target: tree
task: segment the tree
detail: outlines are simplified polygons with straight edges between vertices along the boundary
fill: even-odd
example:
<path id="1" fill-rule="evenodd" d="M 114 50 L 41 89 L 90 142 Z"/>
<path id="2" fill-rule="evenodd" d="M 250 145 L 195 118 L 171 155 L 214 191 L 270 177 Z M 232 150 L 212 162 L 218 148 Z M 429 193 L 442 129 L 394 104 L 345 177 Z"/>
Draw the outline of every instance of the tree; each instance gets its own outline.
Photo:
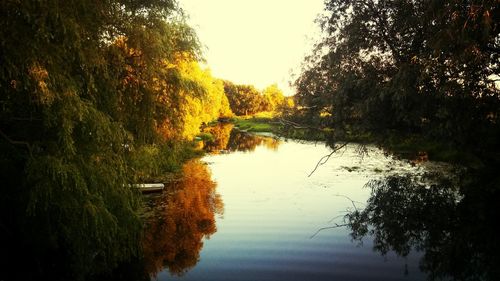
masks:
<path id="1" fill-rule="evenodd" d="M 301 106 L 307 108 L 310 116 L 319 116 L 323 111 L 331 115 L 326 124 L 337 129 L 337 134 L 367 131 L 378 135 L 393 132 L 404 134 L 414 134 L 451 143 L 458 146 L 476 147 L 485 150 L 494 146 L 495 140 L 494 135 L 500 132 L 497 119 L 500 106 L 499 91 L 493 80 L 497 79 L 499 72 L 499 9 L 497 1 L 349 1 L 331 0 L 326 2 L 327 16 L 320 20 L 325 35 L 317 45 L 314 53 L 307 58 L 301 76 L 294 82 L 298 91 L 297 100 Z"/>
<path id="2" fill-rule="evenodd" d="M 279 107 L 283 106 L 285 102 L 285 98 L 282 91 L 278 88 L 277 84 L 272 84 L 264 89 L 263 92 L 264 99 L 266 100 L 266 104 L 268 105 L 266 109 L 268 111 L 274 111 L 278 109 Z"/>
<path id="3" fill-rule="evenodd" d="M 181 81 L 178 88 L 172 88 L 168 80 L 163 81 L 159 80 L 163 103 L 159 110 L 164 110 L 168 117 L 158 123 L 162 135 L 166 138 L 187 139 L 191 139 L 197 135 L 200 131 L 200 126 L 204 123 L 208 123 L 221 117 L 229 117 L 233 115 L 223 88 L 222 82 L 212 76 L 209 69 L 202 69 L 197 61 L 180 56 L 177 60 L 173 61 L 168 67 L 173 68 L 177 73 L 177 79 Z"/>
<path id="4" fill-rule="evenodd" d="M 237 115 L 249 115 L 266 110 L 268 106 L 266 105 L 266 101 L 262 94 L 252 85 L 236 85 L 229 81 L 224 81 L 224 90 L 229 101 L 230 106 L 233 112 Z"/>
<path id="5" fill-rule="evenodd" d="M 0 6 L 0 105 L 0 163 L 2 188 L 0 192 L 0 243 L 5 246 L 0 254 L 0 279 L 9 280 L 20 278 L 16 267 L 34 269 L 21 278 L 29 279 L 81 279 L 113 268 L 119 263 L 140 254 L 141 221 L 138 215 L 140 204 L 138 194 L 130 185 L 136 176 L 127 159 L 130 152 L 144 144 L 160 143 L 157 125 L 172 117 L 172 109 L 159 108 L 164 105 L 157 81 L 168 81 L 168 87 L 181 88 L 187 87 L 176 79 L 179 71 L 160 67 L 166 61 L 173 61 L 178 53 L 182 53 L 192 59 L 198 57 L 197 40 L 192 30 L 184 23 L 182 14 L 173 0 L 134 1 L 67 1 L 52 0 L 48 1 L 1 1 Z"/>

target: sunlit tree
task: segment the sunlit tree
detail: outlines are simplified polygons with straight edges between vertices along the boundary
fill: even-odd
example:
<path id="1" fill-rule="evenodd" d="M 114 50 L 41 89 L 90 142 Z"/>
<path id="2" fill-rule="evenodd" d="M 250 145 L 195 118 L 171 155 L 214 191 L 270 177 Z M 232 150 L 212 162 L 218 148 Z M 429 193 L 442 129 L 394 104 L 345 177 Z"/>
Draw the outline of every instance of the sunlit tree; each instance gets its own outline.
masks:
<path id="1" fill-rule="evenodd" d="M 233 112 L 237 115 L 251 115 L 263 111 L 268 110 L 271 105 L 257 89 L 252 85 L 236 85 L 229 81 L 224 81 L 224 90 L 229 101 L 230 106 Z"/>
<path id="2" fill-rule="evenodd" d="M 183 16 L 174 0 L 130 1 L 29 1 L 1 1 L 0 6 L 0 105 L 0 162 L 2 187 L 0 193 L 0 242 L 4 246 L 0 254 L 0 279 L 7 280 L 20 278 L 15 266 L 32 269 L 25 277 L 29 279 L 78 280 L 113 268 L 119 263 L 139 254 L 140 247 L 141 223 L 138 214 L 140 203 L 137 192 L 129 186 L 137 177 L 129 162 L 129 154 L 140 149 L 142 145 L 163 145 L 159 128 L 167 120 L 175 120 L 177 107 L 168 106 L 184 92 L 195 97 L 195 93 L 181 76 L 182 71 L 176 63 L 180 53 L 190 62 L 199 58 L 197 38 L 191 28 L 184 23 Z"/>
<path id="3" fill-rule="evenodd" d="M 279 108 L 283 106 L 284 106 L 285 98 L 282 91 L 278 88 L 277 84 L 272 84 L 264 89 L 263 91 L 263 95 L 265 100 L 266 108 L 264 108 L 268 111 L 275 111 Z"/>

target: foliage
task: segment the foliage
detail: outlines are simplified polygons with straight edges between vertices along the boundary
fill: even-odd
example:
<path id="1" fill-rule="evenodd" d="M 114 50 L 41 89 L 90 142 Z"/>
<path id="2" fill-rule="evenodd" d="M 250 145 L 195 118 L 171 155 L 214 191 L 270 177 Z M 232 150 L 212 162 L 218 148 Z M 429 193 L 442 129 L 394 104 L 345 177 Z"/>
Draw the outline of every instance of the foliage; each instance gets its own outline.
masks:
<path id="1" fill-rule="evenodd" d="M 247 115 L 256 113 L 262 111 L 263 105 L 263 100 L 258 90 L 254 86 L 250 85 L 235 85 L 228 81 L 224 81 L 224 89 L 229 101 L 231 108 L 235 114 L 240 115 Z"/>
<path id="2" fill-rule="evenodd" d="M 232 110 L 236 115 L 240 116 L 253 115 L 257 113 L 266 111 L 271 112 L 276 111 L 285 104 L 285 98 L 281 90 L 274 84 L 266 88 L 262 93 L 253 86 L 251 85 L 236 85 L 229 81 L 224 81 L 224 90 L 229 101 L 230 106 Z"/>
<path id="3" fill-rule="evenodd" d="M 177 94 L 162 108 L 167 109 L 174 109 L 171 113 L 171 117 L 162 124 L 160 130 L 163 136 L 170 139 L 174 138 L 191 139 L 199 133 L 201 125 L 222 117 L 231 117 L 232 115 L 228 100 L 225 94 L 222 81 L 212 77 L 209 70 L 202 70 L 197 61 L 183 60 L 177 60 L 175 66 L 178 71 L 179 78 L 190 87 L 179 88 Z"/>
<path id="4" fill-rule="evenodd" d="M 264 104 L 265 111 L 275 111 L 279 108 L 285 104 L 285 98 L 282 91 L 278 88 L 277 84 L 272 84 L 263 90 Z"/>
<path id="5" fill-rule="evenodd" d="M 187 142 L 169 141 L 168 142 L 160 144 L 143 145 L 131 151 L 128 156 L 128 162 L 131 168 L 134 172 L 134 182 L 169 182 L 175 174 L 181 171 L 182 163 L 199 155 L 200 151 L 195 151 L 191 143 Z"/>
<path id="6" fill-rule="evenodd" d="M 110 270 L 120 263 L 138 255 L 140 250 L 141 221 L 137 214 L 140 206 L 139 195 L 129 184 L 142 180 L 158 179 L 164 172 L 179 169 L 179 162 L 190 156 L 181 145 L 172 145 L 171 139 L 190 139 L 202 123 L 231 114 L 222 84 L 199 66 L 199 44 L 193 30 L 184 22 L 184 16 L 174 0 L 125 1 L 121 0 L 101 1 L 7 1 L 0 2 L 0 106 L 0 163 L 2 188 L 0 192 L 0 242 L 3 248 L 0 254 L 0 280 L 31 279 L 78 280 Z M 21 265 L 32 270 L 20 278 L 17 268 Z"/>
<path id="7" fill-rule="evenodd" d="M 266 118 L 245 118 L 237 117 L 239 118 L 234 118 L 233 120 L 236 126 L 241 130 L 243 130 L 253 132 L 272 132 L 277 130 L 277 124 L 272 124 L 272 119 Z"/>
<path id="8" fill-rule="evenodd" d="M 319 20 L 325 34 L 312 55 L 307 58 L 301 76 L 294 82 L 298 91 L 296 99 L 311 120 L 317 120 L 326 113 L 329 117 L 320 121 L 323 125 L 334 127 L 338 135 L 368 131 L 379 135 L 398 134 L 417 134 L 421 136 L 446 142 L 454 146 L 466 147 L 483 154 L 496 148 L 497 136 L 500 131 L 498 117 L 500 106 L 499 89 L 495 82 L 499 76 L 500 29 L 498 25 L 500 14 L 497 1 L 353 1 L 330 0 L 326 2 L 326 16 Z"/>

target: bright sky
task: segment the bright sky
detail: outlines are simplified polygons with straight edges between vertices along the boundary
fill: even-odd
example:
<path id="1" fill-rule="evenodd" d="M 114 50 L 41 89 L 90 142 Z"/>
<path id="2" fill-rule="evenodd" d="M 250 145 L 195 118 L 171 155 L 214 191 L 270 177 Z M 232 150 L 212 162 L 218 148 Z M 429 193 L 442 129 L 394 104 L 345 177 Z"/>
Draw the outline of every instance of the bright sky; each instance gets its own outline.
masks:
<path id="1" fill-rule="evenodd" d="M 318 29 L 314 20 L 323 7 L 323 0 L 179 0 L 180 4 L 190 17 L 190 23 L 196 30 L 201 42 L 205 46 L 204 55 L 208 65 L 215 77 L 226 79 L 238 84 L 252 84 L 261 90 L 270 84 L 277 83 L 287 96 L 294 93 L 288 86 L 291 76 L 291 71 L 297 72 L 304 56 L 308 53 L 312 45 L 312 39 L 317 37 Z"/>

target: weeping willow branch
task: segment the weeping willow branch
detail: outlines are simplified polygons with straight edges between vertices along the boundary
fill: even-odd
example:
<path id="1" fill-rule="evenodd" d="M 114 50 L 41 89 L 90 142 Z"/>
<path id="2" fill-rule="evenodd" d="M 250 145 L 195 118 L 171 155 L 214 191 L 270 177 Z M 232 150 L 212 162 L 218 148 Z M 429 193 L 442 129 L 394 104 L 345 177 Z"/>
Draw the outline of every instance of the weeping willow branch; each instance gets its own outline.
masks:
<path id="1" fill-rule="evenodd" d="M 345 213 L 344 215 L 339 215 L 334 217 L 327 222 L 330 223 L 331 223 L 336 219 L 343 217 L 345 217 Z M 348 212 L 347 210 L 346 212 Z"/>

